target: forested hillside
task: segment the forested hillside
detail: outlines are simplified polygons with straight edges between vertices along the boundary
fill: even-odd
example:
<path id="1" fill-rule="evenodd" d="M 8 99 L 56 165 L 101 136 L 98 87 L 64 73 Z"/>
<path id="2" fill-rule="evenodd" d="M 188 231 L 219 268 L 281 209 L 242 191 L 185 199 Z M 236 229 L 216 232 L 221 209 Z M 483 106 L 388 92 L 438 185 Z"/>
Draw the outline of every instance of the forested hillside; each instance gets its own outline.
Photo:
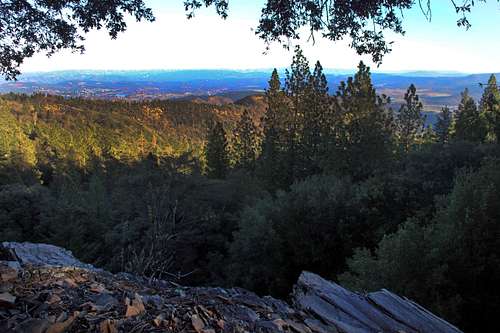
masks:
<path id="1" fill-rule="evenodd" d="M 402 105 L 392 111 L 390 99 L 377 93 L 372 83 L 370 69 L 360 62 L 357 73 L 331 92 L 319 61 L 312 69 L 299 48 L 283 83 L 274 70 L 265 97 L 251 97 L 234 104 L 216 106 L 205 103 L 160 101 L 144 102 L 117 102 L 40 96 L 2 95 L 0 102 L 0 240 L 45 242 L 71 249 L 78 258 L 114 271 L 125 271 L 193 284 L 247 287 L 261 294 L 286 295 L 302 270 L 309 270 L 359 290 L 386 288 L 410 297 L 469 332 L 486 332 L 500 310 L 500 223 L 500 93 L 493 74 L 477 102 L 465 89 L 457 110 L 442 109 L 434 127 L 426 127 L 423 106 L 414 85 L 409 86 Z"/>
<path id="2" fill-rule="evenodd" d="M 236 105 L 216 105 L 183 101 L 163 101 L 143 102 L 109 101 L 78 99 L 67 99 L 55 96 L 37 94 L 32 96 L 9 94 L 1 96 L 2 138 L 1 150 L 6 152 L 21 147 L 26 162 L 33 163 L 41 149 L 50 149 L 62 160 L 73 160 L 81 167 L 86 167 L 92 159 L 106 157 L 120 160 L 125 159 L 137 160 L 150 153 L 160 156 L 168 155 L 173 156 L 189 152 L 200 156 L 209 123 L 215 120 L 221 120 L 230 129 L 243 112 L 243 108 Z"/>

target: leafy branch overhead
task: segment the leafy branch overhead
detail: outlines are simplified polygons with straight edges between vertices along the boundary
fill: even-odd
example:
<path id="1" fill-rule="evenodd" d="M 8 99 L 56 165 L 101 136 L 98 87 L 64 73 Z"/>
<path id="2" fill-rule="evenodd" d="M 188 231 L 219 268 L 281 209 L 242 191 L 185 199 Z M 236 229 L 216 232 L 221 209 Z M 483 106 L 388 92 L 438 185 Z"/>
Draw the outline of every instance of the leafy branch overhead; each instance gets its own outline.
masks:
<path id="1" fill-rule="evenodd" d="M 432 15 L 431 0 L 289 0 L 267 0 L 262 12 L 256 32 L 258 36 L 266 42 L 268 49 L 271 42 L 277 42 L 289 49 L 289 40 L 300 39 L 300 31 L 304 28 L 309 31 L 309 40 L 315 41 L 315 36 L 318 32 L 324 37 L 333 41 L 338 41 L 348 37 L 351 41 L 350 45 L 360 55 L 367 54 L 371 55 L 374 62 L 380 64 L 384 55 L 390 52 L 392 42 L 386 41 L 384 30 L 389 30 L 399 34 L 404 34 L 403 21 L 404 17 L 403 12 L 413 7 L 418 6 L 427 20 L 431 21 Z M 229 0 L 185 0 L 184 5 L 190 19 L 194 16 L 194 11 L 204 5 L 207 7 L 214 6 L 218 14 L 225 19 L 228 15 Z M 467 16 L 477 2 L 486 2 L 486 0 L 449 0 L 459 17 L 456 24 L 467 29 L 471 26 Z"/>
<path id="2" fill-rule="evenodd" d="M 14 79 L 20 74 L 19 67 L 23 61 L 38 52 L 46 52 L 49 56 L 62 49 L 69 49 L 76 52 L 84 52 L 84 34 L 93 29 L 106 29 L 113 40 L 119 33 L 126 30 L 125 15 L 133 15 L 137 21 L 143 20 L 154 21 L 154 17 L 151 9 L 147 8 L 143 0 L 7 0 L 0 3 L 0 73 L 8 79 Z"/>
<path id="3" fill-rule="evenodd" d="M 153 11 L 145 5 L 145 0 L 0 0 L 0 73 L 7 79 L 15 79 L 20 73 L 19 67 L 25 59 L 39 52 L 46 52 L 49 56 L 62 49 L 69 49 L 76 52 L 84 52 L 84 34 L 93 29 L 106 29 L 113 39 L 127 28 L 124 16 L 131 15 L 137 20 L 154 21 Z M 313 42 L 316 32 L 335 42 L 350 37 L 352 47 L 360 54 L 370 54 L 375 62 L 380 64 L 384 55 L 391 51 L 391 42 L 386 40 L 384 32 L 388 30 L 404 35 L 403 20 L 403 11 L 419 5 L 427 20 L 431 19 L 431 0 L 267 0 L 255 33 L 269 45 L 273 42 L 278 42 L 288 48 L 290 40 L 298 39 L 302 28 L 308 29 Z M 197 10 L 202 6 L 213 7 L 222 18 L 227 18 L 229 11 L 229 0 L 185 0 L 184 5 L 188 18 L 192 18 Z M 457 22 L 459 26 L 470 27 L 467 15 L 477 2 L 486 2 L 486 0 L 449 0 L 460 17 Z"/>

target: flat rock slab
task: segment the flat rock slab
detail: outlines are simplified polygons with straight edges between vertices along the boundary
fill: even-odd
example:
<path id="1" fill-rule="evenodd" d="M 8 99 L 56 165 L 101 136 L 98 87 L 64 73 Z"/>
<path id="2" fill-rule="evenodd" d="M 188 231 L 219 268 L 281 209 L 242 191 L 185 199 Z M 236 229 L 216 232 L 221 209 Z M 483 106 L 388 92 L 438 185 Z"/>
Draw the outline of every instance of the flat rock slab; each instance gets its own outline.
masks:
<path id="1" fill-rule="evenodd" d="M 428 311 L 419 305 L 405 298 L 400 297 L 386 290 L 367 294 L 354 293 L 332 282 L 328 281 L 313 273 L 303 272 L 294 288 L 293 300 L 295 307 L 311 314 L 327 323 L 336 327 L 343 332 L 369 333 L 374 332 L 437 333 L 461 333 L 459 329 Z"/>
<path id="2" fill-rule="evenodd" d="M 91 265 L 82 263 L 74 257 L 71 251 L 53 245 L 45 244 L 24 243 L 12 242 L 3 242 L 1 245 L 3 251 L 9 251 L 21 265 L 45 266 L 75 267 L 89 269 L 96 269 Z"/>

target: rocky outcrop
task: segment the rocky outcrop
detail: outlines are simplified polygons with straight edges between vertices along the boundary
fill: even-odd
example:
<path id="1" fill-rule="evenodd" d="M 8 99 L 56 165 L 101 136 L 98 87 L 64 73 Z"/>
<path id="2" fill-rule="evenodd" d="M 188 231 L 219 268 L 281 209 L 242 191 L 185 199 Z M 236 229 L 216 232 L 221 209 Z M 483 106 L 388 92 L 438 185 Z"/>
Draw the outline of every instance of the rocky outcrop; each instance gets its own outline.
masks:
<path id="1" fill-rule="evenodd" d="M 459 333 L 459 329 L 448 323 L 412 301 L 394 294 L 386 290 L 370 293 L 364 295 L 352 292 L 334 283 L 308 272 L 303 272 L 294 288 L 293 297 L 293 303 L 296 308 L 319 318 L 328 325 L 334 326 L 343 332 L 404 332 L 409 333 L 428 332 Z"/>
<path id="2" fill-rule="evenodd" d="M 0 332 L 32 332 L 47 333 L 70 332 L 97 332 L 106 333 L 129 332 L 189 332 L 204 333 L 227 332 L 300 332 L 314 333 L 347 332 L 461 332 L 454 327 L 411 301 L 384 290 L 364 295 L 353 293 L 312 273 L 303 272 L 292 294 L 293 306 L 271 297 L 260 297 L 253 293 L 242 289 L 202 288 L 184 287 L 165 281 L 151 281 L 128 274 L 112 274 L 82 263 L 75 259 L 69 251 L 51 245 L 21 243 L 3 243 L 0 250 Z"/>
<path id="3" fill-rule="evenodd" d="M 45 244 L 24 243 L 12 242 L 3 242 L 1 245 L 3 256 L 5 256 L 6 260 L 15 261 L 22 265 L 41 266 L 50 266 L 73 267 L 88 269 L 94 269 L 93 265 L 85 264 L 76 259 L 70 251 L 53 245 Z"/>

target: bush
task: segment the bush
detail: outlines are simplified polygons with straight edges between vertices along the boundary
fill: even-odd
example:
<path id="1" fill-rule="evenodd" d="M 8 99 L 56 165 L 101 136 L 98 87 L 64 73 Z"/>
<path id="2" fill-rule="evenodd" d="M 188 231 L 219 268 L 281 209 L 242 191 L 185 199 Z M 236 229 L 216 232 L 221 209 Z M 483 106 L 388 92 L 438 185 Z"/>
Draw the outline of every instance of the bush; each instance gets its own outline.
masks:
<path id="1" fill-rule="evenodd" d="M 275 198 L 267 197 L 248 207 L 241 213 L 239 229 L 231 246 L 231 256 L 233 284 L 240 285 L 262 293 L 271 293 L 279 295 L 286 295 L 302 270 L 314 271 L 328 278 L 333 278 L 345 269 L 345 259 L 352 254 L 352 249 L 359 246 L 374 246 L 380 229 L 386 222 L 380 203 L 383 202 L 383 193 L 376 182 L 353 184 L 349 179 L 330 176 L 313 176 L 307 180 L 294 184 L 289 192 L 279 192 Z"/>

